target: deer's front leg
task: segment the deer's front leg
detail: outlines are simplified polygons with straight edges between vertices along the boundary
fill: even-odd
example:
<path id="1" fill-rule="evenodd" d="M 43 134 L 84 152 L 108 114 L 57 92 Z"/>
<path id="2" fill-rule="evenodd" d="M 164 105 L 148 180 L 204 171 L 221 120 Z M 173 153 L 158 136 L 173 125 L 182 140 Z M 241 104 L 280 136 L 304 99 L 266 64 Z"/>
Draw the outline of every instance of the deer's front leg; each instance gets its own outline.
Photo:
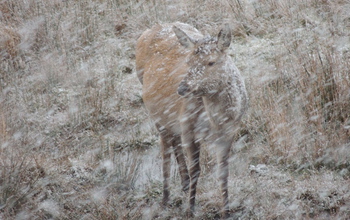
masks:
<path id="1" fill-rule="evenodd" d="M 220 183 L 220 187 L 222 199 L 222 210 L 221 210 L 223 219 L 227 219 L 229 217 L 229 213 L 228 192 L 228 188 L 229 164 L 228 159 L 229 159 L 231 144 L 232 146 L 232 138 L 225 139 L 227 138 L 220 136 L 215 142 L 217 149 L 218 157 L 219 177 Z"/>
<path id="2" fill-rule="evenodd" d="M 179 167 L 179 170 L 181 178 L 181 182 L 183 191 L 188 192 L 190 182 L 189 177 L 189 175 L 187 167 L 185 158 L 182 147 L 181 141 L 181 137 L 179 136 L 175 136 L 174 138 L 173 145 L 175 156 L 177 162 Z"/>
<path id="3" fill-rule="evenodd" d="M 197 123 L 199 116 L 203 109 L 201 99 L 189 99 L 183 110 L 181 120 L 181 127 L 182 133 L 181 138 L 183 146 L 186 149 L 188 158 L 188 167 L 190 180 L 189 191 L 189 210 L 188 214 L 193 215 L 195 207 L 195 203 L 196 191 L 197 185 L 201 170 L 199 162 L 200 160 L 200 141 L 198 138 L 198 132 Z"/>
<path id="4" fill-rule="evenodd" d="M 195 140 L 195 136 L 191 130 L 184 130 L 182 137 L 182 142 L 184 147 L 186 148 L 189 162 L 189 175 L 190 179 L 189 194 L 189 215 L 193 215 L 195 207 L 195 203 L 196 189 L 201 170 L 199 162 L 200 154 L 200 147 L 199 142 Z"/>

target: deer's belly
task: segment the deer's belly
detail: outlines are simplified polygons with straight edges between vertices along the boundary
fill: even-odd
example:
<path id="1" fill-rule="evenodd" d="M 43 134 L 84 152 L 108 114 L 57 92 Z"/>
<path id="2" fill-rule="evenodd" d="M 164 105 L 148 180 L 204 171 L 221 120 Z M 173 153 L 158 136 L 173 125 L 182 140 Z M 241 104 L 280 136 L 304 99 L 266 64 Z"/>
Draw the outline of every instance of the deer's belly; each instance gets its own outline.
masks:
<path id="1" fill-rule="evenodd" d="M 152 119 L 160 126 L 162 126 L 176 134 L 181 134 L 181 129 L 179 119 L 182 103 L 181 97 L 176 94 L 165 96 L 161 93 L 157 94 L 148 94 L 146 91 L 143 95 L 144 104 L 149 112 Z"/>

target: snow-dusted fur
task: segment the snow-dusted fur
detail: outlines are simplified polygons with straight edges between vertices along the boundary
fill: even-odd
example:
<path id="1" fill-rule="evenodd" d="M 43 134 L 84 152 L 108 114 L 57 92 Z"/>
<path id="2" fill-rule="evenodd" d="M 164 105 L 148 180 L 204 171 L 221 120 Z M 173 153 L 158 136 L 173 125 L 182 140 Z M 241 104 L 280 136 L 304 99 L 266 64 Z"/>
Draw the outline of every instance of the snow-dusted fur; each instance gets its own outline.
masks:
<path id="1" fill-rule="evenodd" d="M 228 192 L 227 188 L 228 170 L 228 159 L 235 131 L 239 125 L 242 115 L 246 112 L 248 101 L 247 94 L 244 83 L 239 71 L 227 53 L 231 40 L 231 32 L 229 25 L 225 25 L 216 38 L 204 37 L 199 31 L 187 24 L 177 22 L 172 24 L 156 25 L 144 32 L 138 40 L 136 50 L 136 64 L 137 74 L 143 86 L 143 97 L 144 103 L 151 116 L 155 120 L 157 128 L 160 133 L 161 143 L 163 150 L 163 174 L 164 178 L 163 205 L 167 204 L 169 200 L 170 151 L 174 150 L 179 167 L 182 182 L 182 186 L 185 191 L 189 190 L 189 214 L 193 214 L 195 202 L 196 187 L 200 173 L 200 143 L 205 135 L 217 149 L 220 184 L 222 196 L 222 209 L 224 218 L 228 216 Z M 182 146 L 187 150 L 188 167 L 183 153 Z"/>

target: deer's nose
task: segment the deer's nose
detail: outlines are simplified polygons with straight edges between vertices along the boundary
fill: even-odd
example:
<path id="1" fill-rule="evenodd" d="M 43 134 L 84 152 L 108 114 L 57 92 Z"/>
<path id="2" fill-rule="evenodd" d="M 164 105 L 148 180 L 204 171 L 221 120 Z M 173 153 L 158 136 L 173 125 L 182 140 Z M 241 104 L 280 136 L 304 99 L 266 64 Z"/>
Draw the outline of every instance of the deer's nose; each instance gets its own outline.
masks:
<path id="1" fill-rule="evenodd" d="M 186 82 L 182 81 L 179 86 L 177 92 L 180 96 L 185 96 L 190 90 L 188 84 Z"/>

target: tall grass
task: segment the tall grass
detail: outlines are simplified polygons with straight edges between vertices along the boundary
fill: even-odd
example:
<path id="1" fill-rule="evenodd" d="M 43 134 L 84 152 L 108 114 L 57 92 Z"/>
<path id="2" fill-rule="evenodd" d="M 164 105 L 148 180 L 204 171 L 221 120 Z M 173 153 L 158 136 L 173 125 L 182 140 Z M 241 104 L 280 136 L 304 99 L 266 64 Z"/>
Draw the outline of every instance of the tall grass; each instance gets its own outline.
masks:
<path id="1" fill-rule="evenodd" d="M 348 39 L 349 29 L 343 26 L 349 18 L 344 10 L 350 6 L 340 7 L 340 2 L 337 4 L 326 1 L 321 2 L 315 1 L 306 1 L 299 3 L 293 1 L 265 2 L 261 1 L 261 5 L 255 4 L 248 17 L 253 16 L 265 20 L 266 30 L 265 37 L 269 39 L 272 50 L 261 56 L 261 62 L 268 62 L 269 66 L 260 72 L 254 71 L 251 88 L 255 88 L 255 92 L 251 93 L 251 116 L 259 126 L 247 127 L 249 132 L 254 132 L 258 136 L 263 136 L 262 145 L 267 147 L 265 158 L 289 164 L 293 164 L 298 167 L 306 163 L 313 166 L 317 164 L 322 166 L 326 165 L 337 166 L 348 165 L 348 156 L 342 152 L 349 143 L 349 133 L 348 126 L 350 113 L 349 108 L 350 89 L 349 72 L 349 43 Z M 338 17 L 332 16 L 337 13 Z"/>

